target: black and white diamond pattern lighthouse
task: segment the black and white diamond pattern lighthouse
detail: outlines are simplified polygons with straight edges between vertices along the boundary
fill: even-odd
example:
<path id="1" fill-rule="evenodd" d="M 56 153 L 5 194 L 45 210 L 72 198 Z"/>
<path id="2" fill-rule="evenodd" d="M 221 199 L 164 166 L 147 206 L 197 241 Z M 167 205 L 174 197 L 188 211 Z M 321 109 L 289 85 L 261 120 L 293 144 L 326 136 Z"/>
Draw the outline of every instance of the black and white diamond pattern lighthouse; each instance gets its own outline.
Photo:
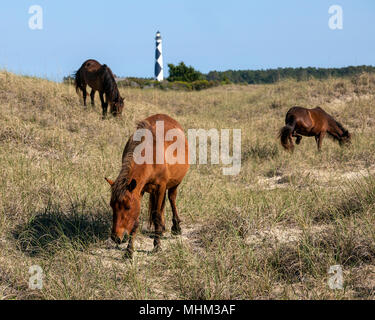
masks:
<path id="1" fill-rule="evenodd" d="M 156 35 L 156 54 L 155 73 L 155 79 L 160 82 L 164 80 L 163 60 L 162 47 L 162 40 L 160 32 L 158 31 Z"/>

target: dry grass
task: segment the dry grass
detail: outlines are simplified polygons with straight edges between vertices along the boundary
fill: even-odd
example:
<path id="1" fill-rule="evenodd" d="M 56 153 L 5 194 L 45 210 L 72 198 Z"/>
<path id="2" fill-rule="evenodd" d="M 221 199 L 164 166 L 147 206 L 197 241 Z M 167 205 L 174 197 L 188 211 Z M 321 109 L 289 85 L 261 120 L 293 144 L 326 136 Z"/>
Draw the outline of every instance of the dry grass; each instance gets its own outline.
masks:
<path id="1" fill-rule="evenodd" d="M 374 76 L 363 75 L 353 79 L 303 82 L 285 81 L 274 85 L 256 86 L 227 86 L 200 92 L 179 92 L 151 90 L 123 89 L 121 94 L 126 97 L 126 109 L 123 119 L 101 120 L 99 102 L 96 108 L 83 109 L 73 87 L 43 80 L 16 76 L 6 72 L 0 72 L 0 165 L 1 169 L 0 206 L 0 299 L 282 299 L 374 299 L 375 221 L 375 139 Z M 242 129 L 243 166 L 240 176 L 224 177 L 219 166 L 193 166 L 179 191 L 178 206 L 184 221 L 182 236 L 175 238 L 168 233 L 162 241 L 163 251 L 156 255 L 149 254 L 152 244 L 145 223 L 137 240 L 134 261 L 123 260 L 123 252 L 108 240 L 111 224 L 110 193 L 104 177 L 117 177 L 124 145 L 137 120 L 159 112 L 166 113 L 179 120 L 185 128 L 231 128 Z M 332 141 L 325 140 L 322 154 L 317 154 L 314 139 L 304 139 L 293 156 L 283 152 L 277 140 L 278 129 L 283 125 L 286 111 L 294 104 L 309 107 L 321 106 L 336 117 L 354 133 L 353 146 L 344 150 Z M 329 289 L 327 283 L 329 266 L 343 264 L 345 289 L 340 292 Z M 33 265 L 41 265 L 45 273 L 44 289 L 40 291 L 28 290 L 29 268 Z M 147 206 L 145 200 L 141 218 L 146 221 Z M 167 208 L 168 230 L 171 226 L 171 211 Z"/>

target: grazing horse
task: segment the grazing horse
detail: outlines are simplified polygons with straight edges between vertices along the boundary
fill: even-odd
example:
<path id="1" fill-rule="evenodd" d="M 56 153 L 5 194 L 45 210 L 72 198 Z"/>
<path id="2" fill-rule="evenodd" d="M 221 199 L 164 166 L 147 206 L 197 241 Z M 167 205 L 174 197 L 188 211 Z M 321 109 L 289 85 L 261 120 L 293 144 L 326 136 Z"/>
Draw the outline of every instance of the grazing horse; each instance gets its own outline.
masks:
<path id="1" fill-rule="evenodd" d="M 302 136 L 315 137 L 318 149 L 319 152 L 321 150 L 323 140 L 327 133 L 330 137 L 339 142 L 341 146 L 351 142 L 351 134 L 338 122 L 330 115 L 323 110 L 322 108 L 318 107 L 314 109 L 308 109 L 300 107 L 293 107 L 288 112 L 286 116 L 286 125 L 280 131 L 279 136 L 282 145 L 287 151 L 294 152 L 294 146 L 292 138 L 296 136 L 296 145 L 301 144 Z"/>
<path id="2" fill-rule="evenodd" d="M 110 106 L 110 111 L 114 116 L 121 115 L 124 107 L 124 101 L 120 94 L 113 74 L 110 68 L 106 65 L 102 65 L 95 60 L 87 60 L 75 74 L 75 83 L 77 94 L 80 89 L 83 94 L 84 106 L 86 106 L 87 90 L 87 84 L 92 88 L 91 95 L 91 103 L 93 107 L 95 104 L 94 100 L 96 91 L 99 91 L 103 112 L 103 119 L 107 116 L 108 102 Z M 104 101 L 104 93 L 106 97 Z"/>
<path id="3" fill-rule="evenodd" d="M 150 193 L 149 206 L 149 223 L 154 225 L 155 230 L 154 243 L 154 253 L 160 249 L 160 237 L 165 230 L 164 210 L 167 191 L 173 214 L 172 234 L 181 234 L 180 220 L 176 205 L 177 190 L 189 169 L 188 143 L 183 130 L 178 122 L 166 115 L 158 114 L 141 121 L 137 126 L 137 130 L 127 142 L 122 159 L 122 169 L 116 181 L 112 181 L 106 178 L 107 182 L 111 185 L 111 205 L 113 212 L 112 240 L 118 244 L 129 238 L 126 257 L 131 258 L 134 251 L 133 243 L 138 228 L 142 196 L 146 193 Z M 149 161 L 139 161 L 137 156 L 146 157 L 146 151 L 151 149 Z M 159 142 L 161 137 L 164 142 Z"/>

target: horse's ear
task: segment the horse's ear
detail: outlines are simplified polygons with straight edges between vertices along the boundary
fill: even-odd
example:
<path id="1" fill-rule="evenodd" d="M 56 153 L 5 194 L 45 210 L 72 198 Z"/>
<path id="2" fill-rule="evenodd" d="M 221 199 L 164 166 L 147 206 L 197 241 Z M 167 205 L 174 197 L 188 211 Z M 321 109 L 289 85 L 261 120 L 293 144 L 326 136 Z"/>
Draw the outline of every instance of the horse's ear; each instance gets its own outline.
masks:
<path id="1" fill-rule="evenodd" d="M 114 181 L 111 180 L 107 178 L 104 179 L 112 186 L 114 185 Z"/>
<path id="2" fill-rule="evenodd" d="M 128 188 L 129 192 L 135 191 L 133 190 L 136 188 L 137 184 L 136 180 L 132 179 L 132 180 L 128 186 Z"/>

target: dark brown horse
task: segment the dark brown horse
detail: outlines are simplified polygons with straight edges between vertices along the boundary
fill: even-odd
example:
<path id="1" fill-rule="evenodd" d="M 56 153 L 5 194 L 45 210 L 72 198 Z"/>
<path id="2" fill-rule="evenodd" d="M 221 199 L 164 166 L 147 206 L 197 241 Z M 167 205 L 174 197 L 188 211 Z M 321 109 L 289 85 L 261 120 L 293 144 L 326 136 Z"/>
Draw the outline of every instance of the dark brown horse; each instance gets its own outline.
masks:
<path id="1" fill-rule="evenodd" d="M 113 210 L 113 219 L 112 240 L 119 244 L 129 237 L 127 252 L 127 257 L 131 257 L 134 251 L 133 242 L 138 228 L 142 196 L 146 193 L 150 193 L 149 210 L 150 222 L 155 228 L 154 251 L 160 250 L 160 237 L 165 230 L 164 208 L 167 191 L 173 214 L 173 220 L 172 234 L 181 234 L 180 221 L 177 210 L 176 204 L 177 190 L 189 169 L 188 143 L 183 130 L 178 122 L 166 115 L 159 115 L 149 117 L 138 124 L 137 131 L 127 142 L 122 159 L 122 169 L 116 181 L 106 180 L 111 186 L 112 195 L 110 204 Z M 137 160 L 136 153 L 138 148 L 151 148 L 150 162 L 143 163 Z M 144 131 L 148 132 L 148 139 L 135 139 L 136 133 Z M 174 150 L 179 154 L 179 161 L 176 162 Z M 159 138 L 160 132 L 164 143 L 160 143 Z M 158 129 L 161 123 L 163 124 L 162 130 Z M 165 139 L 174 141 L 164 141 L 166 135 L 170 137 Z M 170 138 L 171 132 L 174 139 Z M 174 151 L 170 153 L 171 147 Z M 145 152 L 141 151 L 143 157 Z"/>
<path id="2" fill-rule="evenodd" d="M 75 82 L 77 93 L 80 89 L 83 94 L 84 106 L 86 106 L 87 90 L 87 84 L 92 88 L 91 95 L 91 104 L 94 106 L 95 95 L 96 91 L 99 91 L 103 112 L 103 118 L 107 116 L 108 104 L 110 105 L 110 111 L 114 116 L 121 115 L 124 107 L 124 101 L 120 94 L 113 74 L 110 68 L 106 65 L 102 65 L 95 60 L 87 60 L 75 74 Z M 105 101 L 104 98 L 104 93 L 105 95 Z"/>
<path id="3" fill-rule="evenodd" d="M 315 137 L 319 152 L 321 149 L 323 140 L 327 133 L 332 138 L 337 141 L 342 145 L 349 144 L 351 140 L 351 134 L 338 122 L 330 115 L 323 110 L 322 108 L 318 107 L 314 109 L 308 109 L 300 107 L 293 107 L 288 112 L 286 116 L 286 126 L 281 129 L 279 135 L 283 147 L 287 150 L 293 152 L 294 148 L 293 139 L 291 138 L 295 137 L 297 146 L 301 142 L 302 136 Z"/>

